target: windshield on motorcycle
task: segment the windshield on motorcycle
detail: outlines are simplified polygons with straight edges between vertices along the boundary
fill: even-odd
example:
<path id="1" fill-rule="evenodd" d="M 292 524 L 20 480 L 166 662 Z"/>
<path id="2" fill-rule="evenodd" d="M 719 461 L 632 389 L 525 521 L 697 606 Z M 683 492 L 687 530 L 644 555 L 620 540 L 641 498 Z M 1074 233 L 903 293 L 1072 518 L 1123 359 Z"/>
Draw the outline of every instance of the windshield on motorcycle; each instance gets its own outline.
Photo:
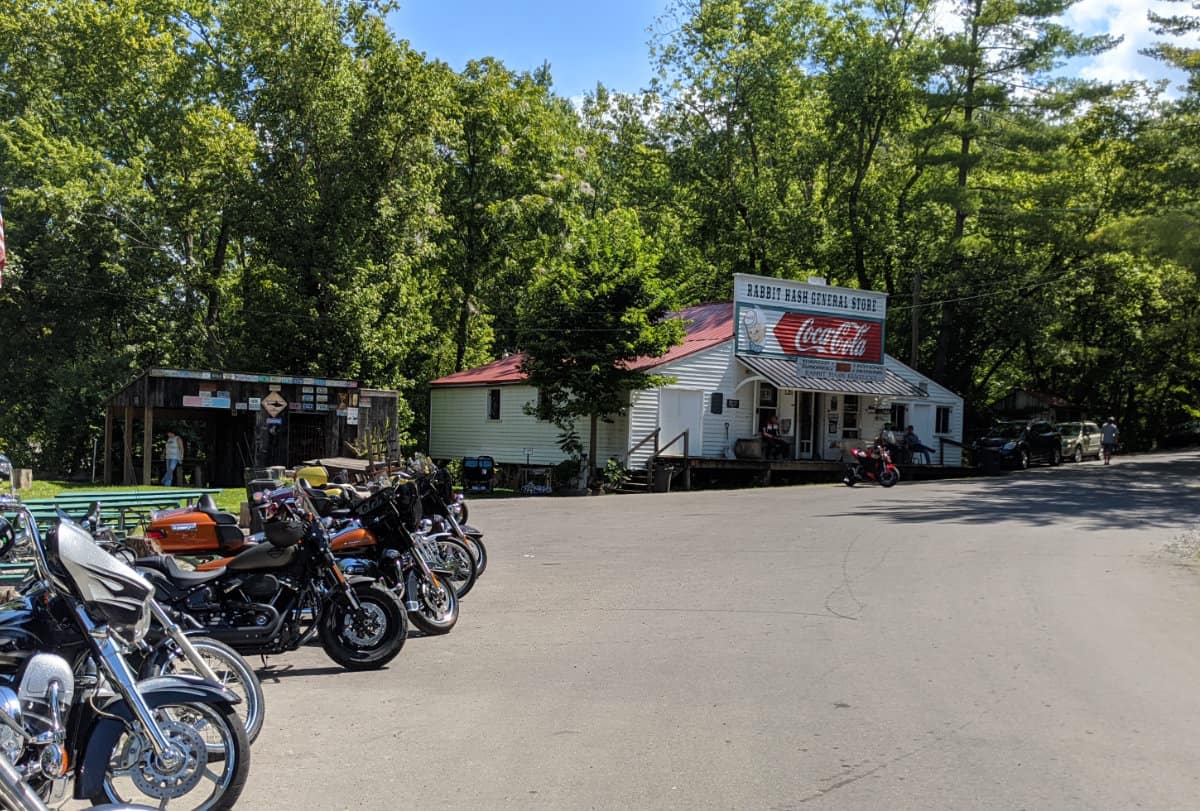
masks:
<path id="1" fill-rule="evenodd" d="M 151 617 L 149 602 L 153 596 L 153 587 L 133 569 L 99 547 L 85 530 L 73 522 L 62 521 L 47 534 L 43 545 L 48 578 L 52 584 L 67 591 L 82 601 L 89 615 L 106 625 L 125 642 L 135 642 L 141 639 L 148 629 Z"/>

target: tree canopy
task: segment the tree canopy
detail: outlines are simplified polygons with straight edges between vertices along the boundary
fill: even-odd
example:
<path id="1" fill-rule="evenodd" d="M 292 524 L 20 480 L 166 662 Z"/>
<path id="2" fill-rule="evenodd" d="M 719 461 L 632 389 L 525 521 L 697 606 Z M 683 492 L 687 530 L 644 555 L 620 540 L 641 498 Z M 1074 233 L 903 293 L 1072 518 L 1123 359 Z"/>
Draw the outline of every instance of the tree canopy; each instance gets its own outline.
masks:
<path id="1" fill-rule="evenodd" d="M 624 374 L 620 360 L 665 350 L 678 335 L 658 322 L 668 309 L 729 298 L 734 271 L 801 279 L 809 275 L 890 293 L 888 349 L 965 396 L 973 419 L 1014 385 L 1059 394 L 1093 413 L 1118 415 L 1124 437 L 1145 447 L 1170 423 L 1200 416 L 1200 213 L 1192 193 L 1200 170 L 1200 59 L 1177 38 L 1198 28 L 1194 14 L 1151 16 L 1162 41 L 1151 52 L 1187 76 L 1180 97 L 1145 82 L 1106 86 L 1073 77 L 1071 60 L 1114 44 L 1072 32 L 1060 22 L 1072 0 L 960 0 L 953 25 L 937 28 L 933 0 L 678 0 L 655 29 L 648 55 L 659 77 L 643 92 L 619 95 L 600 85 L 578 105 L 556 94 L 550 67 L 518 72 L 483 53 L 459 72 L 414 50 L 385 20 L 386 4 L 357 0 L 18 0 L 0 18 L 0 190 L 10 258 L 0 295 L 0 447 L 23 464 L 70 472 L 88 458 L 105 397 L 147 366 L 209 367 L 346 377 L 404 392 L 403 429 L 420 438 L 429 380 L 512 352 L 527 351 L 532 374 L 564 414 L 590 418 L 614 403 L 613 392 L 646 382 Z"/>

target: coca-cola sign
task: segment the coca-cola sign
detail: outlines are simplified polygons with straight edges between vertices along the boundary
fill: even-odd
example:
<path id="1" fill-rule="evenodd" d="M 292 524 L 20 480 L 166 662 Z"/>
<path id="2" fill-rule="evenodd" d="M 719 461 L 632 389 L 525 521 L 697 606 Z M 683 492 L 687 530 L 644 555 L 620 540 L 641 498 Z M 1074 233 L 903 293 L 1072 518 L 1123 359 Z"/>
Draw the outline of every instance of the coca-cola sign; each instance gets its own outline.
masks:
<path id="1" fill-rule="evenodd" d="M 773 333 L 780 349 L 785 355 L 865 363 L 883 363 L 883 324 L 879 321 L 797 312 L 789 312 L 781 315 L 773 329 Z"/>

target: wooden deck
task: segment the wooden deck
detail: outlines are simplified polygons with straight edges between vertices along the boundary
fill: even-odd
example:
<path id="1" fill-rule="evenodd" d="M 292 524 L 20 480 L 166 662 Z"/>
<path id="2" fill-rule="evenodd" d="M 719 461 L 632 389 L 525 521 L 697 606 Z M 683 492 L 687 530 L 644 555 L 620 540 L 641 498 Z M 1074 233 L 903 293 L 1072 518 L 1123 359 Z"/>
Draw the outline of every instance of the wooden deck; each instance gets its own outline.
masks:
<path id="1" fill-rule="evenodd" d="M 672 478 L 672 489 L 692 489 L 694 478 L 704 478 L 707 474 L 726 475 L 728 479 L 740 478 L 765 486 L 770 485 L 773 479 L 784 478 L 805 478 L 837 480 L 845 470 L 846 461 L 733 459 L 701 457 L 676 457 L 664 456 L 659 458 L 659 464 L 674 466 L 679 468 Z M 900 466 L 902 480 L 912 480 L 961 477 L 971 473 L 970 469 L 935 465 L 909 464 Z"/>

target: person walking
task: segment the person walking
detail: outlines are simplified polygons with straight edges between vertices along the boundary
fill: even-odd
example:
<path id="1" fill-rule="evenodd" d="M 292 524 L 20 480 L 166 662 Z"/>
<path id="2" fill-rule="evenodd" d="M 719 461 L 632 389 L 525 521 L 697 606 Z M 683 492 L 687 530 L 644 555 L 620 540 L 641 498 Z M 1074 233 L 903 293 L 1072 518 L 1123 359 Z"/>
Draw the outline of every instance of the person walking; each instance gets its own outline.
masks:
<path id="1" fill-rule="evenodd" d="M 1102 453 L 1105 465 L 1110 464 L 1110 459 L 1114 450 L 1119 432 L 1114 417 L 1110 416 L 1107 420 L 1101 427 L 1101 437 Z"/>
<path id="2" fill-rule="evenodd" d="M 165 486 L 173 486 L 175 472 L 181 463 L 184 455 L 184 441 L 173 431 L 168 431 L 165 445 L 164 456 L 166 463 L 166 471 L 161 483 Z"/>

